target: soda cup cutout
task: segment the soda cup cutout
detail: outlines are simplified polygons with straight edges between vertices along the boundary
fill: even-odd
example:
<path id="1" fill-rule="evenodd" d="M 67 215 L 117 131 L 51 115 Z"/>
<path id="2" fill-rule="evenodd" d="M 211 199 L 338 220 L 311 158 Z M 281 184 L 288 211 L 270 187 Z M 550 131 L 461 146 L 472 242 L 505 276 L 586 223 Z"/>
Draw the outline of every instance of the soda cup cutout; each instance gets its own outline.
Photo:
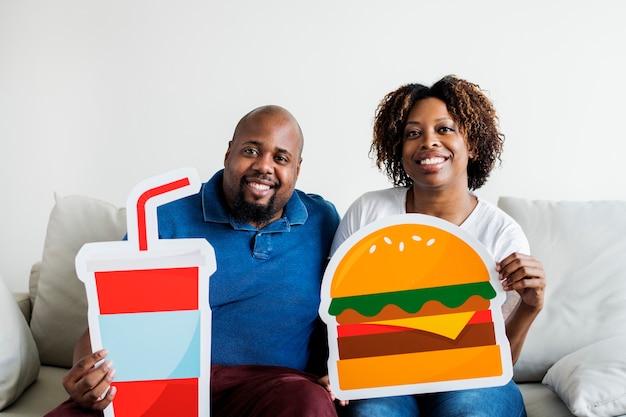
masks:
<path id="1" fill-rule="evenodd" d="M 214 250 L 205 239 L 158 239 L 157 206 L 198 192 L 200 185 L 196 170 L 184 168 L 142 181 L 132 190 L 127 201 L 127 241 L 87 243 L 81 248 L 75 260 L 78 278 L 84 282 L 88 301 L 88 320 L 93 351 L 106 347 L 116 372 L 112 385 L 118 388 L 113 402 L 103 411 L 106 417 L 202 417 L 210 415 L 210 378 L 211 312 L 209 304 L 209 278 L 216 269 Z"/>
<path id="2" fill-rule="evenodd" d="M 380 220 L 366 226 L 348 238 L 337 250 L 330 261 L 323 278 L 320 311 L 321 317 L 328 327 L 329 351 L 328 369 L 331 387 L 337 398 L 344 400 L 447 391 L 505 385 L 513 376 L 509 341 L 506 336 L 501 307 L 506 297 L 495 268 L 496 263 L 481 243 L 456 225 L 435 217 L 417 214 L 404 214 Z"/>

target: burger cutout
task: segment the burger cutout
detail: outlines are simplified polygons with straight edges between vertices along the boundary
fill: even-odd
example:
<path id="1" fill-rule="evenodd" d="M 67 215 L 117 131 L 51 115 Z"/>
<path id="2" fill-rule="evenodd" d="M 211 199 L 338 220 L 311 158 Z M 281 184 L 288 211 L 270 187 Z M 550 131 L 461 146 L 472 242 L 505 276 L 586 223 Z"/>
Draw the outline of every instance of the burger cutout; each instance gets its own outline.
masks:
<path id="1" fill-rule="evenodd" d="M 406 214 L 386 218 L 370 224 L 349 237 L 337 250 L 330 261 L 323 279 L 320 309 L 320 316 L 328 327 L 329 349 L 328 369 L 331 387 L 337 398 L 345 400 L 446 391 L 504 385 L 512 379 L 512 366 L 509 342 L 506 336 L 501 307 L 506 297 L 495 268 L 495 262 L 481 243 L 460 228 L 439 218 L 417 214 Z"/>

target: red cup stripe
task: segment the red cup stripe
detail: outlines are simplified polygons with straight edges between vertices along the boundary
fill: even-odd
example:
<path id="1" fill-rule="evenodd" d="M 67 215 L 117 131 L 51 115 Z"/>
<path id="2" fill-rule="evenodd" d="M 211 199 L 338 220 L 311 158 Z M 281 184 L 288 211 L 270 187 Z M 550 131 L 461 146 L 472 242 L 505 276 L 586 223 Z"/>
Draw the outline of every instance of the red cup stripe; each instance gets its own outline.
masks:
<path id="1" fill-rule="evenodd" d="M 166 417 L 175 416 L 198 417 L 198 379 L 174 379 L 170 380 L 115 382 L 112 385 L 117 387 L 117 392 L 113 402 L 114 411 L 116 416 L 133 417 Z"/>
<path id="2" fill-rule="evenodd" d="M 95 272 L 95 277 L 99 304 L 100 314 L 117 314 L 164 311 L 193 310 L 198 310 L 198 267 L 193 267 L 183 268 L 153 269 L 120 271 L 107 271 Z"/>

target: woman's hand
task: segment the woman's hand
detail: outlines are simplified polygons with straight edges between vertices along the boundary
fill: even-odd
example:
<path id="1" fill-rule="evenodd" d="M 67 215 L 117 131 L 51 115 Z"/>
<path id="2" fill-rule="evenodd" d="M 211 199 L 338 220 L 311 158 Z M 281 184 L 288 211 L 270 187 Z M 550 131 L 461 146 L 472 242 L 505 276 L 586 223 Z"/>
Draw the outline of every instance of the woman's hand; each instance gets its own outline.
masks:
<path id="1" fill-rule="evenodd" d="M 328 375 L 326 375 L 318 380 L 317 382 L 328 391 L 332 401 L 333 401 L 337 400 L 339 405 L 344 406 L 348 404 L 350 402 L 347 400 L 338 400 L 335 397 L 331 389 Z"/>
<path id="2" fill-rule="evenodd" d="M 542 310 L 544 299 L 544 291 L 546 284 L 546 279 L 542 264 L 532 256 L 518 253 L 514 253 L 497 263 L 496 268 L 504 288 L 507 291 L 516 290 L 520 296 L 523 303 L 528 307 L 538 310 Z"/>
<path id="3" fill-rule="evenodd" d="M 543 307 L 546 282 L 545 274 L 542 264 L 532 256 L 517 253 L 513 253 L 497 264 L 496 268 L 505 291 L 515 291 L 521 296 L 519 301 L 506 318 L 506 333 L 510 343 L 513 365 L 518 360 L 526 337 L 530 327 Z"/>
<path id="4" fill-rule="evenodd" d="M 116 388 L 110 386 L 115 374 L 111 361 L 105 361 L 97 367 L 93 367 L 107 356 L 106 350 L 100 350 L 78 360 L 63 378 L 63 386 L 74 402 L 85 408 L 96 410 L 102 410 L 110 404 L 114 397 L 116 392 Z"/>

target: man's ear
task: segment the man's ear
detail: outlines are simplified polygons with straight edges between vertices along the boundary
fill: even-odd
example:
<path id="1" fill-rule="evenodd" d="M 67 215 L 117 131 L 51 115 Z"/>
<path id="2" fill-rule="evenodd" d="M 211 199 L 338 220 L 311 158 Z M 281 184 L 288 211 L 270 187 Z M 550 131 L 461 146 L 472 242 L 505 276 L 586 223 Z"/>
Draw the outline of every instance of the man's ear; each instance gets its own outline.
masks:
<path id="1" fill-rule="evenodd" d="M 296 172 L 296 178 L 298 177 L 300 172 L 302 160 L 302 159 L 301 157 L 297 165 Z"/>
<path id="2" fill-rule="evenodd" d="M 232 140 L 228 142 L 228 147 L 224 157 L 224 164 L 228 158 L 230 154 L 232 142 Z"/>

